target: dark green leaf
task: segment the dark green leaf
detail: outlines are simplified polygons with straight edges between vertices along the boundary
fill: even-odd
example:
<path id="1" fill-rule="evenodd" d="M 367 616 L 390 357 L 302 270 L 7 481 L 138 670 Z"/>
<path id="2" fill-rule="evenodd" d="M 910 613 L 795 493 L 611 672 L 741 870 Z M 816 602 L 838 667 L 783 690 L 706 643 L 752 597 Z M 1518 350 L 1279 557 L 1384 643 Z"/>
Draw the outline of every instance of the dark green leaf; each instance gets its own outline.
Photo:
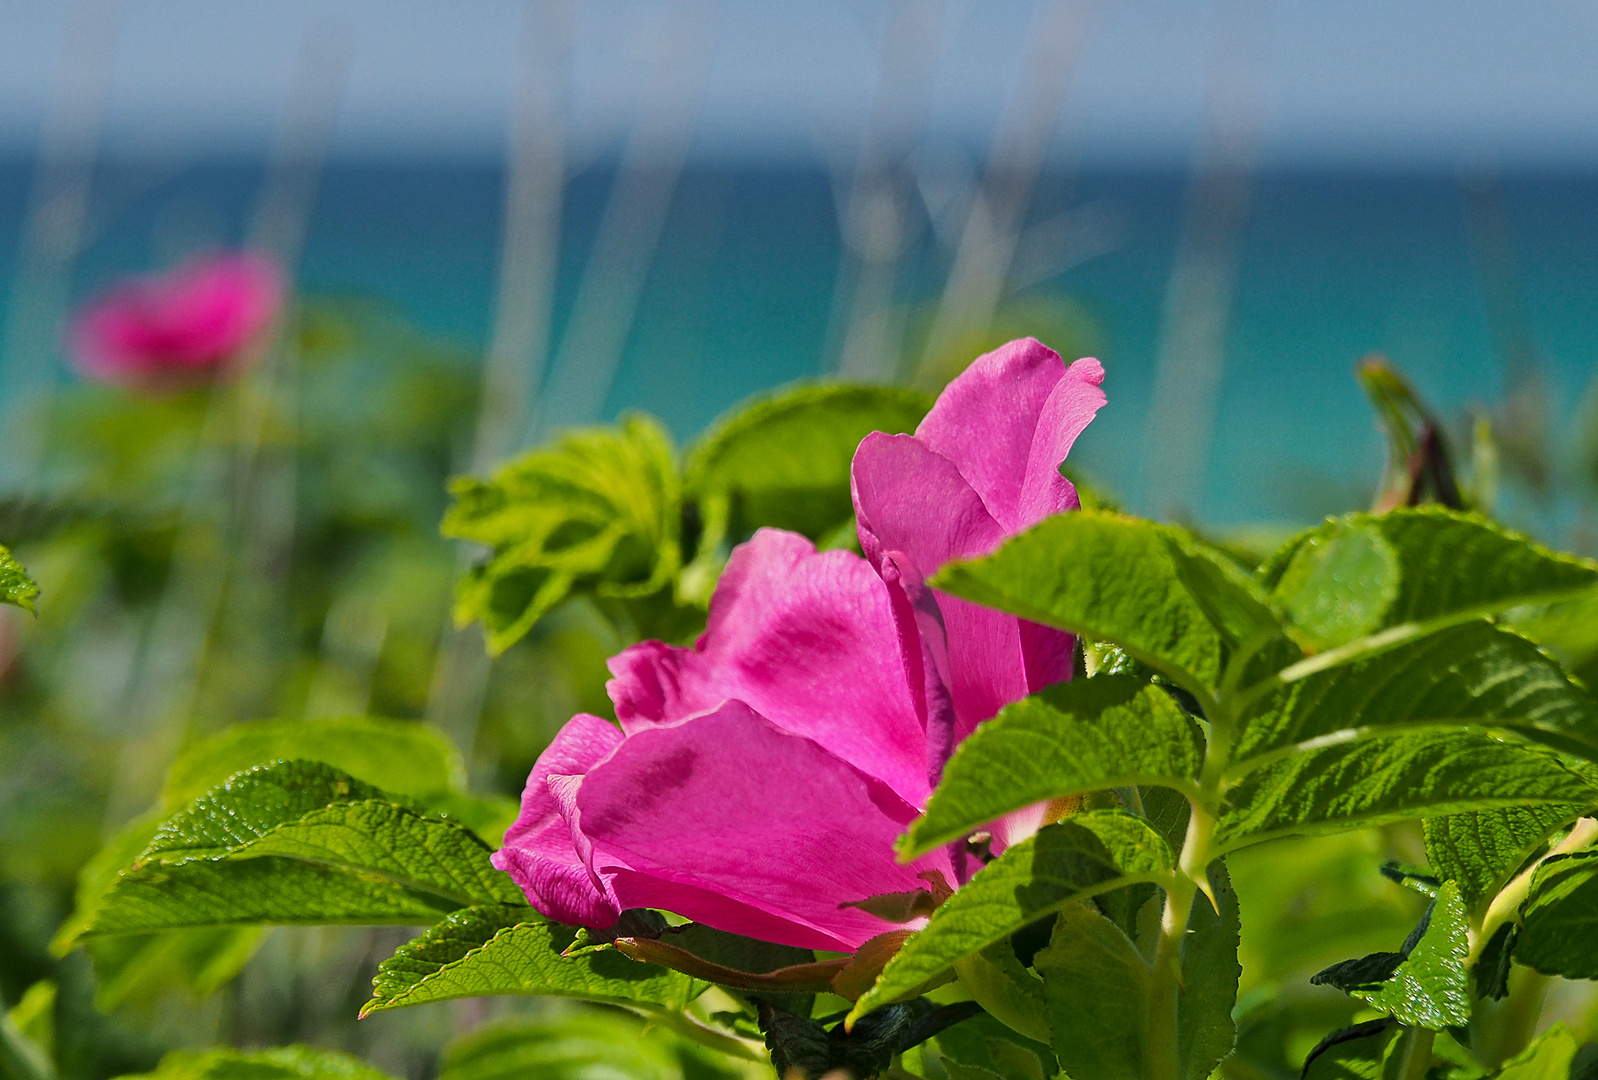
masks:
<path id="1" fill-rule="evenodd" d="M 1559 666 L 1527 639 L 1483 621 L 1472 621 L 1355 661 L 1319 670 L 1282 686 L 1253 709 L 1245 721 L 1233 757 L 1238 761 L 1312 741 L 1372 733 L 1388 727 L 1466 724 L 1506 728 L 1564 751 L 1598 757 L 1598 701 L 1568 678 Z"/>
<path id="2" fill-rule="evenodd" d="M 1598 800 L 1598 791 L 1583 777 L 1548 752 L 1472 730 L 1450 732 L 1401 732 L 1297 753 L 1246 773 L 1228 792 L 1212 838 L 1215 851 L 1225 851 L 1281 835 L 1324 833 L 1403 820 L 1541 803 L 1563 803 L 1583 809 Z"/>
<path id="3" fill-rule="evenodd" d="M 927 927 L 908 941 L 882 973 L 875 986 L 856 1003 L 850 1018 L 859 1018 L 888 1003 L 907 996 L 942 975 L 958 961 L 1008 937 L 1016 931 L 1075 902 L 1134 882 L 1161 882 L 1169 875 L 1174 858 L 1164 839 L 1144 821 L 1119 811 L 1092 811 L 1040 830 L 1035 836 L 1011 848 L 977 873 L 933 915 Z"/>
<path id="4" fill-rule="evenodd" d="M 1354 514 L 1330 521 L 1291 540 L 1262 567 L 1259 577 L 1267 589 L 1278 590 L 1304 545 L 1367 530 L 1376 530 L 1397 558 L 1399 572 L 1397 593 L 1379 620 L 1378 627 L 1475 617 L 1527 603 L 1549 602 L 1598 588 L 1598 564 L 1550 551 L 1479 516 L 1431 506 L 1394 510 L 1382 515 Z"/>
<path id="5" fill-rule="evenodd" d="M 1439 878 L 1456 880 L 1468 907 L 1474 908 L 1491 898 L 1514 876 L 1529 858 L 1545 849 L 1549 835 L 1578 816 L 1578 810 L 1562 803 L 1488 810 L 1425 820 L 1424 839 L 1429 863 Z"/>
<path id="6" fill-rule="evenodd" d="M 1356 989 L 1372 989 L 1389 980 L 1406 958 L 1403 952 L 1380 952 L 1337 963 L 1313 975 L 1309 980 L 1312 985 L 1328 985 L 1346 992 L 1351 992 Z"/>
<path id="7" fill-rule="evenodd" d="M 1379 530 L 1366 521 L 1334 522 L 1298 542 L 1275 584 L 1273 593 L 1304 643 L 1319 650 L 1341 644 L 1376 631 L 1398 594 L 1400 574 L 1398 556 Z"/>
<path id="8" fill-rule="evenodd" d="M 1598 979 L 1598 904 L 1598 850 L 1550 857 L 1535 870 L 1528 895 L 1521 908 L 1522 927 L 1512 958 L 1545 974 L 1557 975 L 1570 979 Z"/>
<path id="9" fill-rule="evenodd" d="M 1108 513 L 1080 511 L 1055 516 L 1011 539 L 987 558 L 949 564 L 934 578 L 933 585 L 963 598 L 1122 647 L 1127 653 L 1192 690 L 1214 686 L 1219 677 L 1228 634 L 1259 625 L 1270 616 L 1263 603 L 1241 580 L 1220 569 L 1225 558 L 1202 551 L 1191 537 L 1174 528 Z"/>
<path id="10" fill-rule="evenodd" d="M 1217 861 L 1209 867 L 1208 879 L 1217 907 L 1212 907 L 1202 895 L 1195 899 L 1181 950 L 1182 990 L 1178 1003 L 1178 1035 L 1180 1060 L 1190 1080 L 1203 1080 L 1233 1048 L 1237 1032 L 1233 1017 L 1242 970 L 1238 955 L 1241 925 L 1238 899 L 1224 863 Z"/>
<path id="11" fill-rule="evenodd" d="M 1061 912 L 1049 947 L 1038 954 L 1035 963 L 1046 990 L 1052 1023 L 1054 1048 L 1065 1071 L 1076 1080 L 1141 1080 L 1148 1075 L 1146 1023 L 1149 1015 L 1152 971 L 1149 962 L 1119 928 L 1086 906 L 1074 905 Z M 1235 1030 L 1231 1016 L 1241 970 L 1237 957 L 1239 930 L 1237 901 L 1219 865 L 1211 883 L 1222 911 L 1218 914 L 1203 898 L 1196 899 L 1181 947 L 1182 986 L 1178 998 L 1178 1060 L 1182 1080 L 1204 1080 L 1232 1048 Z"/>
<path id="12" fill-rule="evenodd" d="M 31 612 L 35 611 L 35 600 L 38 594 L 38 587 L 21 565 L 4 546 L 0 546 L 0 604 L 9 604 L 23 608 Z"/>
<path id="13" fill-rule="evenodd" d="M 512 994 L 574 997 L 622 1003 L 635 1002 L 680 1009 L 705 986 L 687 976 L 656 965 L 639 963 L 609 949 L 570 957 L 561 955 L 574 941 L 576 930 L 548 922 L 525 906 L 493 905 L 455 911 L 381 963 L 373 984 L 373 997 L 362 1009 L 363 1016 L 377 1011 L 455 998 Z"/>
<path id="14" fill-rule="evenodd" d="M 166 1054 L 156 1071 L 141 1075 L 152 1080 L 390 1080 L 386 1074 L 347 1054 L 308 1046 L 294 1045 L 263 1050 L 247 1051 L 220 1049 L 201 1051 L 176 1050 Z"/>
<path id="15" fill-rule="evenodd" d="M 460 582 L 455 614 L 459 621 L 481 621 L 491 652 L 497 654 L 526 634 L 539 620 L 576 591 L 592 591 L 601 598 L 642 599 L 669 589 L 681 564 L 679 537 L 681 518 L 679 481 L 669 436 L 650 418 L 633 415 L 614 427 L 584 429 L 566 434 L 553 447 L 534 450 L 499 468 L 490 480 L 464 478 L 451 485 L 456 501 L 444 517 L 443 534 L 488 546 L 493 554 Z"/>
<path id="16" fill-rule="evenodd" d="M 1164 783 L 1187 788 L 1203 764 L 1203 745 L 1197 725 L 1159 688 L 1130 676 L 1107 675 L 1057 685 L 1005 708 L 957 747 L 925 812 L 899 842 L 899 853 L 908 858 L 960 837 L 1009 812 L 1034 803 L 1109 787 Z"/>
<path id="17" fill-rule="evenodd" d="M 1382 1018 L 1335 1031 L 1321 1040 L 1306 1058 L 1302 1074 L 1303 1080 L 1381 1080 L 1384 1063 L 1393 1040 L 1399 1029 L 1390 1018 Z"/>
<path id="18" fill-rule="evenodd" d="M 1513 923 L 1505 923 L 1498 928 L 1481 952 L 1472 973 L 1474 991 L 1477 997 L 1498 1001 L 1508 996 L 1508 983 L 1515 946 L 1519 935 L 1519 927 Z"/>
<path id="19" fill-rule="evenodd" d="M 519 900 L 515 886 L 488 863 L 489 849 L 468 829 L 385 800 L 381 792 L 329 766 L 312 762 L 280 762 L 243 772 L 162 824 L 131 869 L 124 871 L 104 895 L 89 922 L 87 934 L 114 934 L 189 927 L 253 924 L 426 923 L 461 905 Z"/>
<path id="20" fill-rule="evenodd" d="M 1449 881 L 1441 885 L 1420 937 L 1405 949 L 1404 958 L 1380 984 L 1344 986 L 1348 993 L 1408 1027 L 1420 1027 L 1435 1031 L 1468 1024 L 1471 1017 L 1469 978 L 1465 963 L 1469 948 L 1469 920 L 1456 883 Z"/>
<path id="21" fill-rule="evenodd" d="M 812 385 L 785 389 L 745 404 L 713 426 L 688 455 L 683 486 L 690 497 L 719 496 L 731 499 L 735 509 L 731 528 L 740 533 L 765 524 L 793 530 L 814 538 L 851 517 L 850 468 L 857 445 L 870 432 L 902 433 L 912 431 L 931 406 L 931 399 L 912 391 L 880 386 Z"/>

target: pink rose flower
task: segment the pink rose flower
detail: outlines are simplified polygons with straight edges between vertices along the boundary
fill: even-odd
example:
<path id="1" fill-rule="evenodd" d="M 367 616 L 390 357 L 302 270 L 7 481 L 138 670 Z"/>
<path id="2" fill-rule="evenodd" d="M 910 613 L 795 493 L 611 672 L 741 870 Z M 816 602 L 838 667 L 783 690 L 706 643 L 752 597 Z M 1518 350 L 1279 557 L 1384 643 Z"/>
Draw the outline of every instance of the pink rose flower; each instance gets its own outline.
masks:
<path id="1" fill-rule="evenodd" d="M 279 312 L 285 294 L 284 278 L 274 263 L 256 253 L 229 253 L 197 259 L 165 275 L 130 279 L 88 301 L 75 317 L 68 333 L 68 347 L 80 370 L 93 379 L 115 383 L 147 386 L 180 385 L 207 380 L 251 357 Z"/>
<path id="2" fill-rule="evenodd" d="M 538 760 L 495 865 L 513 876 L 535 909 L 560 922 L 606 928 L 627 908 L 660 908 L 733 933 L 794 946 L 850 951 L 895 925 L 850 904 L 879 895 L 929 889 L 935 874 L 954 886 L 966 879 L 963 849 L 951 846 L 901 866 L 892 843 L 922 810 L 955 743 L 1009 702 L 1070 674 L 1071 637 L 939 594 L 924 580 L 950 558 L 984 554 L 1014 532 L 1079 503 L 1057 467 L 1104 400 L 1096 360 L 1066 366 L 1053 351 L 1027 339 L 981 357 L 947 389 L 913 436 L 870 435 L 855 454 L 854 492 L 865 559 L 845 551 L 819 552 L 801 535 L 765 528 L 734 552 L 712 598 L 707 629 L 692 649 L 645 641 L 612 658 L 609 690 L 620 726 L 587 714 L 572 718 Z M 1038 824 L 1024 813 L 994 827 L 998 846 Z"/>

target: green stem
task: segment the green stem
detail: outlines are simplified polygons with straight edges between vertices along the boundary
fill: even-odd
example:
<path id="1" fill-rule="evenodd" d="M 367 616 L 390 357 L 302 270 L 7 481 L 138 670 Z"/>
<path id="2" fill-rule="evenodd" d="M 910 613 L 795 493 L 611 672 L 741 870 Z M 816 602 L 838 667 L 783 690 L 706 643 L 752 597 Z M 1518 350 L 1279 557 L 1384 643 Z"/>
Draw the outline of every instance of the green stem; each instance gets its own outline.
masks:
<path id="1" fill-rule="evenodd" d="M 1527 897 L 1536 871 L 1548 858 L 1587 848 L 1598 840 L 1598 820 L 1583 817 L 1575 823 L 1565 838 L 1551 848 L 1549 852 L 1513 879 L 1493 898 L 1475 934 L 1467 959 L 1467 965 L 1474 965 L 1483 950 L 1500 927 L 1506 923 L 1518 919 L 1520 907 Z"/>
<path id="2" fill-rule="evenodd" d="M 1512 973 L 1508 996 L 1500 1002 L 1479 1002 L 1472 1026 L 1474 1050 L 1483 1064 L 1495 1068 L 1527 1047 L 1531 1042 L 1536 1032 L 1550 978 L 1531 969 L 1518 967 Z"/>
<path id="3" fill-rule="evenodd" d="M 1181 952 L 1194 901 L 1209 861 L 1209 844 L 1214 825 L 1214 817 L 1195 800 L 1177 871 L 1166 887 L 1166 901 L 1151 975 L 1145 1051 L 1149 1077 L 1153 1080 L 1181 1080 L 1178 1021 L 1180 995 L 1182 988 Z"/>
<path id="4" fill-rule="evenodd" d="M 1181 947 L 1197 887 L 1194 880 L 1179 873 L 1168 887 L 1160 937 L 1157 947 L 1150 984 L 1149 1007 L 1146 1029 L 1146 1058 L 1150 1080 L 1180 1080 L 1181 1073 L 1178 1046 L 1178 1009 L 1181 986 Z"/>

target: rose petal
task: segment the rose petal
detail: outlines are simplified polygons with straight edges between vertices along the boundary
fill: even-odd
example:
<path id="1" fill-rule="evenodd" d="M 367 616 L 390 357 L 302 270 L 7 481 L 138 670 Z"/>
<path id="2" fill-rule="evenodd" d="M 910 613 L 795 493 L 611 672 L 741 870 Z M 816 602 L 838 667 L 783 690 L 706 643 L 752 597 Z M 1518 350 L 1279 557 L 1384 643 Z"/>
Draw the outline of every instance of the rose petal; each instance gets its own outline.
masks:
<path id="1" fill-rule="evenodd" d="M 812 543 L 798 534 L 764 528 L 734 552 L 712 598 L 708 628 L 691 650 L 649 641 L 629 648 L 609 662 L 615 678 L 607 686 L 625 731 L 631 732 L 712 709 L 729 698 L 743 701 L 777 727 L 811 739 L 886 784 L 912 805 L 924 806 L 928 793 L 923 726 L 900 653 L 887 588 L 864 560 L 845 550 L 817 553 Z"/>
<path id="2" fill-rule="evenodd" d="M 1099 387 L 1104 372 L 1095 360 L 1079 360 L 1068 369 L 1057 353 L 1029 337 L 1009 343 L 978 358 L 942 392 L 914 436 L 954 464 L 1007 533 L 1016 533 L 1051 513 L 1076 505 L 1074 488 L 1057 471 L 1073 442 L 1106 399 Z"/>
<path id="3" fill-rule="evenodd" d="M 843 902 L 924 887 L 917 874 L 934 868 L 954 879 L 946 852 L 938 851 L 905 867 L 894 859 L 893 842 L 918 811 L 882 783 L 811 740 L 780 729 L 740 702 L 729 701 L 710 713 L 637 731 L 584 778 L 577 795 L 582 831 L 593 845 L 592 867 L 625 907 L 659 907 L 721 929 L 794 946 L 851 950 L 891 925 Z"/>
<path id="4" fill-rule="evenodd" d="M 523 794 L 521 812 L 504 837 L 504 846 L 490 858 L 494 866 L 509 874 L 526 895 L 530 904 L 548 917 L 569 924 L 602 927 L 613 924 L 621 909 L 599 888 L 574 843 L 573 832 L 563 811 L 561 794 L 570 799 L 570 789 L 552 790 L 551 780 L 582 775 L 622 743 L 623 735 L 612 723 L 588 714 L 578 714 L 567 723 L 536 762 Z"/>
<path id="5" fill-rule="evenodd" d="M 890 556 L 912 602 L 928 576 L 952 559 L 989 554 L 1005 537 L 1004 531 L 987 511 L 981 499 L 950 461 L 911 436 L 874 433 L 862 442 L 854 458 L 852 476 L 862 549 L 880 572 Z M 955 709 L 957 741 L 1008 703 L 1028 694 L 1027 674 L 1017 618 L 940 593 L 935 594 L 948 646 L 933 653 L 947 656 L 947 683 Z M 919 619 L 922 634 L 929 632 L 929 619 Z"/>
<path id="6" fill-rule="evenodd" d="M 202 373 L 250 346 L 274 319 L 283 300 L 284 284 L 277 266 L 259 254 L 237 253 L 197 260 L 163 277 L 132 279 L 89 302 L 75 319 L 69 335 L 69 346 L 82 370 L 93 376 L 114 381 Z"/>

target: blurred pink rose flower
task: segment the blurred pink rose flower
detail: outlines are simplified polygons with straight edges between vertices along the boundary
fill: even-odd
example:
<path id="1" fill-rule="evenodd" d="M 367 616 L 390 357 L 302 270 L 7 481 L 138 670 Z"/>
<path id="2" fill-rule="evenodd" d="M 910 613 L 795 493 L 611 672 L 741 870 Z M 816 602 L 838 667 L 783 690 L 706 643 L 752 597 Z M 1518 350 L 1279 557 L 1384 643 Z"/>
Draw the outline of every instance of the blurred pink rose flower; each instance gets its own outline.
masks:
<path id="1" fill-rule="evenodd" d="M 68 347 L 80 370 L 90 378 L 113 383 L 147 386 L 185 385 L 218 377 L 227 367 L 251 360 L 281 308 L 285 293 L 283 275 L 275 264 L 262 255 L 247 252 L 222 254 L 197 259 L 165 275 L 130 279 L 89 300 L 76 315 L 68 332 Z"/>
<path id="2" fill-rule="evenodd" d="M 801 535 L 765 528 L 734 552 L 712 598 L 707 629 L 692 649 L 645 641 L 612 658 L 609 691 L 620 725 L 586 714 L 574 716 L 537 761 L 523 796 L 521 814 L 493 861 L 516 880 L 535 909 L 560 922 L 606 928 L 627 908 L 661 908 L 730 932 L 801 947 L 849 950 L 896 926 L 849 904 L 883 894 L 928 889 L 935 874 L 954 886 L 966 878 L 963 851 L 953 845 L 901 866 L 892 842 L 923 809 L 953 744 L 1004 705 L 1070 673 L 1070 637 L 944 596 L 925 587 L 925 577 L 948 559 L 985 553 L 1011 534 L 1078 502 L 1057 466 L 1104 399 L 1098 362 L 1086 359 L 1067 368 L 1054 352 L 1027 339 L 984 355 L 947 388 L 914 436 L 869 435 L 854 458 L 854 492 L 865 559 L 845 551 L 819 552 Z M 999 843 L 1037 824 L 1009 821 Z"/>

